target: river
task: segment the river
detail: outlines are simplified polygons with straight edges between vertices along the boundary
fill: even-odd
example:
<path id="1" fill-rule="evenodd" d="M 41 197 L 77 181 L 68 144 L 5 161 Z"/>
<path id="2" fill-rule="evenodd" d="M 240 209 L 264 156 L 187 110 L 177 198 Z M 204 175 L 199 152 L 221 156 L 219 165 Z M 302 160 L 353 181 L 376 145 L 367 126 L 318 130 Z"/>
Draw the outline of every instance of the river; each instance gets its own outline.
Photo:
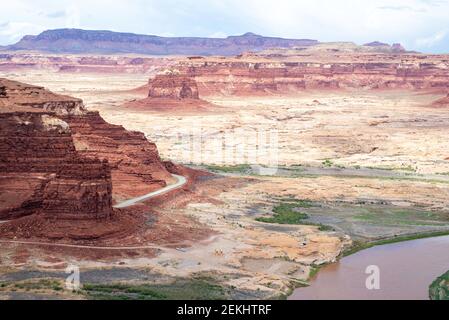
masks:
<path id="1" fill-rule="evenodd" d="M 296 289 L 288 300 L 313 300 L 317 299 L 326 300 L 332 299 L 343 300 L 351 299 L 370 300 L 384 299 L 389 300 L 399 300 L 429 299 L 428 294 L 429 285 L 439 276 L 449 270 L 449 236 L 439 237 L 415 240 L 373 247 L 343 258 L 337 263 L 323 267 L 311 281 L 311 286 Z M 375 273 L 379 272 L 379 289 L 367 290 L 366 279 L 374 274 L 366 274 L 368 266 L 376 266 Z"/>

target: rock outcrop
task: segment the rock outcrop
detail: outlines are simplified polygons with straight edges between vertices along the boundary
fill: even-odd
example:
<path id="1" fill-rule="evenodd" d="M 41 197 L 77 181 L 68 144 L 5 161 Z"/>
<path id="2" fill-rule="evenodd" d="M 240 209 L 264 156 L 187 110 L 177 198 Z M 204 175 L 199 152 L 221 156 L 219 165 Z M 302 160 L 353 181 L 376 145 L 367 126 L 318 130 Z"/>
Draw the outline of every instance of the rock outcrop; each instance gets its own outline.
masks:
<path id="1" fill-rule="evenodd" d="M 195 112 L 208 110 L 212 108 L 212 104 L 200 99 L 198 87 L 195 78 L 188 75 L 180 74 L 176 72 L 168 72 L 170 73 L 160 74 L 149 80 L 148 87 L 148 98 L 130 102 L 124 105 L 133 109 L 146 110 L 169 111 L 195 111 Z"/>
<path id="2" fill-rule="evenodd" d="M 0 79 L 0 86 L 5 87 L 7 98 L 2 99 L 10 105 L 2 108 L 4 112 L 13 105 L 12 110 L 32 112 L 50 112 L 66 123 L 70 127 L 76 150 L 85 157 L 102 159 L 108 160 L 112 171 L 112 179 L 114 187 L 114 194 L 118 198 L 124 198 L 144 194 L 165 186 L 172 178 L 163 165 L 158 153 L 156 145 L 148 141 L 143 133 L 127 131 L 124 127 L 107 123 L 97 112 L 87 111 L 84 106 L 82 100 L 71 97 L 54 94 L 41 87 L 34 86 L 4 79 Z"/>
<path id="3" fill-rule="evenodd" d="M 160 74 L 162 75 L 157 75 L 154 79 L 150 79 L 149 84 L 149 92 L 148 97 L 153 98 L 178 99 L 199 99 L 198 87 L 196 81 L 192 78 L 175 74 Z"/>
<path id="4" fill-rule="evenodd" d="M 2 205 L 0 211 L 0 219 L 11 219 L 42 212 L 47 216 L 57 219 L 90 219 L 109 218 L 112 212 L 112 188 L 110 168 L 107 162 L 83 157 L 76 151 L 68 124 L 64 122 L 50 113 L 26 112 L 9 112 L 0 114 L 0 170 L 3 188 L 8 188 L 23 184 L 28 179 L 32 180 L 39 176 L 41 181 L 33 189 L 31 195 L 28 199 L 21 199 L 20 194 L 26 193 L 31 190 L 19 190 L 16 204 L 12 198 L 6 207 Z"/>
<path id="5" fill-rule="evenodd" d="M 121 55 L 115 56 L 81 55 L 69 55 L 63 56 L 51 54 L 46 55 L 35 52 L 15 52 L 10 54 L 0 54 L 0 70 L 5 72 L 22 71 L 47 70 L 51 72 L 70 73 L 92 73 L 97 74 L 101 73 L 114 74 L 154 74 L 156 69 L 168 67 L 174 63 L 174 59 L 167 57 L 163 58 L 147 57 L 128 57 Z"/>
<path id="6" fill-rule="evenodd" d="M 449 107 L 449 94 L 446 95 L 446 96 L 437 100 L 433 102 L 433 106 L 438 107 Z"/>
<path id="7" fill-rule="evenodd" d="M 82 115 L 66 115 L 61 118 L 70 125 L 72 132 L 75 145 L 79 153 L 90 158 L 94 158 L 107 159 L 112 171 L 112 180 L 114 188 L 114 193 L 118 198 L 122 198 L 138 196 L 166 186 L 168 182 L 173 181 L 170 173 L 166 170 L 160 158 L 157 148 L 155 144 L 147 140 L 143 133 L 139 132 L 128 131 L 122 126 L 109 124 L 102 118 L 98 112 L 87 112 Z"/>
<path id="8" fill-rule="evenodd" d="M 0 188 L 5 191 L 0 195 L 0 219 L 18 218 L 38 213 L 57 219 L 102 219 L 110 217 L 113 213 L 112 204 L 113 187 L 118 196 L 125 197 L 137 195 L 152 191 L 166 185 L 172 178 L 159 157 L 156 145 L 148 141 L 142 133 L 126 131 L 122 126 L 112 125 L 103 120 L 98 112 L 90 112 L 85 109 L 81 100 L 65 96 L 56 95 L 42 88 L 0 78 L 1 95 L 0 100 Z"/>
<path id="9" fill-rule="evenodd" d="M 445 56 L 414 54 L 406 54 L 402 55 L 369 53 L 357 54 L 352 53 L 324 54 L 317 54 L 271 55 L 260 54 L 254 55 L 247 55 L 225 60 L 218 58 L 209 58 L 193 60 L 187 59 L 180 61 L 177 66 L 172 68 L 172 72 L 179 73 L 179 77 L 188 77 L 194 79 L 197 83 L 200 96 L 219 94 L 244 94 L 286 93 L 309 89 L 422 89 L 437 90 L 446 92 L 449 86 L 449 62 Z"/>

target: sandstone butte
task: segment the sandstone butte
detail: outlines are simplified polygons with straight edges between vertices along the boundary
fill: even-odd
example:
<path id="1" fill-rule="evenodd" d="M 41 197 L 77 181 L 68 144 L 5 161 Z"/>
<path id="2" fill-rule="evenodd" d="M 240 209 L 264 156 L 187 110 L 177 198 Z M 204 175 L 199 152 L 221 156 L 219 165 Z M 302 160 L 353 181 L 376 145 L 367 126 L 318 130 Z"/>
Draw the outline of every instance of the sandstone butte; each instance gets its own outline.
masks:
<path id="1" fill-rule="evenodd" d="M 150 79 L 147 86 L 141 88 L 148 90 L 148 97 L 144 99 L 133 101 L 125 104 L 125 107 L 137 109 L 165 111 L 187 110 L 192 111 L 204 111 L 211 108 L 214 105 L 201 99 L 200 100 L 198 86 L 196 80 L 192 77 L 176 73 L 167 72 L 169 73 L 158 74 L 153 78 Z"/>
<path id="2" fill-rule="evenodd" d="M 116 197 L 129 197 L 158 189 L 166 185 L 173 179 L 160 158 L 155 144 L 148 141 L 142 133 L 126 131 L 123 127 L 109 124 L 102 119 L 98 112 L 91 112 L 86 110 L 81 100 L 71 97 L 53 94 L 43 88 L 0 78 L 0 190 L 0 219 L 11 220 L 0 226 L 0 233 L 5 236 L 24 237 L 44 236 L 57 238 L 90 239 L 135 228 L 139 220 L 134 214 L 116 214 L 120 211 L 113 208 L 113 192 Z M 169 163 L 167 167 L 173 170 L 174 166 Z M 50 220 L 62 223 L 49 223 Z"/>

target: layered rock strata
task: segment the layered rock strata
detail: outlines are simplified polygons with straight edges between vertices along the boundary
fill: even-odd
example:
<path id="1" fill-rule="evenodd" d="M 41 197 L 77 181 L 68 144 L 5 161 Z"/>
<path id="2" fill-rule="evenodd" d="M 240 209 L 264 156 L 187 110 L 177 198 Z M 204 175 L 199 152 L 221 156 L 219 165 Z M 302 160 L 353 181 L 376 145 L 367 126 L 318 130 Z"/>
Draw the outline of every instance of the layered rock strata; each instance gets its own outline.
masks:
<path id="1" fill-rule="evenodd" d="M 108 124 L 97 112 L 90 112 L 85 109 L 81 100 L 48 92 L 44 88 L 24 84 L 0 78 L 0 189 L 0 219 L 13 219 L 38 213 L 54 219 L 99 219 L 110 218 L 113 214 L 112 203 L 113 187 L 120 196 L 125 197 L 143 194 L 165 186 L 172 178 L 159 157 L 156 145 L 148 141 L 142 133 L 128 131 L 121 126 Z"/>
<path id="2" fill-rule="evenodd" d="M 10 219 L 37 213 L 43 213 L 50 217 L 58 219 L 89 219 L 108 218 L 112 212 L 112 189 L 110 169 L 107 161 L 85 158 L 76 151 L 68 124 L 48 113 L 9 112 L 0 114 L 0 171 L 3 179 L 10 182 L 2 184 L 2 188 L 8 188 L 23 183 L 39 174 L 41 183 L 35 185 L 29 198 L 22 200 L 19 194 L 29 190 L 18 190 L 20 202 L 10 207 L 2 207 L 0 211 L 0 219 Z"/>
<path id="3" fill-rule="evenodd" d="M 286 93 L 312 89 L 402 89 L 447 91 L 449 84 L 449 62 L 446 56 L 415 54 L 333 54 L 287 55 L 263 54 L 257 55 L 245 55 L 234 58 L 222 59 L 213 57 L 198 59 L 186 59 L 179 62 L 177 66 L 171 68 L 171 72 L 177 73 L 178 77 L 194 79 L 197 84 L 200 96 L 219 94 L 239 95 L 273 93 Z"/>
<path id="4" fill-rule="evenodd" d="M 124 127 L 107 123 L 98 112 L 87 111 L 84 106 L 82 100 L 66 96 L 53 94 L 43 88 L 4 79 L 0 79 L 0 87 L 4 87 L 5 95 L 0 101 L 4 100 L 3 112 L 16 110 L 30 112 L 48 112 L 65 122 L 70 128 L 75 147 L 78 153 L 88 158 L 106 159 L 110 164 L 114 191 L 118 198 L 124 198 L 144 194 L 165 186 L 172 181 L 171 175 L 165 168 L 159 156 L 156 145 L 146 139 L 143 133 L 127 131 Z"/>
<path id="5" fill-rule="evenodd" d="M 210 109 L 212 105 L 204 100 L 200 99 L 198 87 L 196 80 L 192 77 L 180 74 L 176 72 L 172 73 L 170 72 L 165 74 L 160 74 L 149 80 L 148 85 L 148 96 L 147 98 L 135 101 L 125 104 L 125 106 L 135 109 L 146 110 L 169 111 L 183 110 L 184 111 L 202 111 Z"/>

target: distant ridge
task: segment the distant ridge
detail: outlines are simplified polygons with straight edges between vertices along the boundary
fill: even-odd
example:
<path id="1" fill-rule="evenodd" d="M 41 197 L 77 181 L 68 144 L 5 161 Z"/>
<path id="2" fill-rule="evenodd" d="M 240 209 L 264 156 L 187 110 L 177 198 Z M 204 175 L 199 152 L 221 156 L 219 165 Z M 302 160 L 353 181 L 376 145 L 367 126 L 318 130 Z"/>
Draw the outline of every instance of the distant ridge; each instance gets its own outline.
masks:
<path id="1" fill-rule="evenodd" d="M 152 35 L 145 35 L 99 30 L 65 29 L 46 30 L 37 36 L 29 35 L 22 38 L 18 43 L 5 47 L 6 50 L 31 50 L 55 53 L 96 53 L 100 54 L 125 53 L 131 53 L 157 55 L 237 55 L 247 51 L 258 51 L 270 48 L 288 48 L 318 45 L 318 40 L 302 39 L 288 39 L 273 37 L 266 37 L 249 32 L 239 36 L 230 36 L 226 38 L 180 37 L 163 37 Z"/>

